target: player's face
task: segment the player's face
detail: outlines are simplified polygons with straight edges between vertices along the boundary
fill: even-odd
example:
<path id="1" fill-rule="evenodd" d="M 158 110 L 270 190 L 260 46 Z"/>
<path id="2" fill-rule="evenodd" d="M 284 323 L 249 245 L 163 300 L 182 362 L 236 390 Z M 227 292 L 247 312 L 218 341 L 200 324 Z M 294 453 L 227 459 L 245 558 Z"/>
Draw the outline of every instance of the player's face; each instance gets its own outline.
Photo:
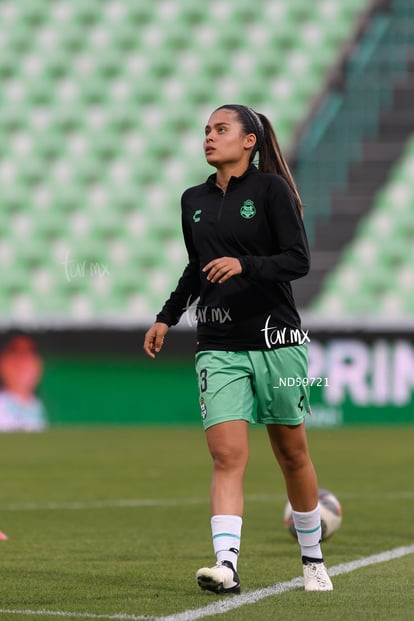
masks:
<path id="1" fill-rule="evenodd" d="M 42 362 L 38 354 L 30 344 L 23 341 L 23 338 L 17 336 L 15 345 L 3 351 L 0 357 L 0 373 L 4 386 L 9 390 L 17 394 L 26 396 L 31 395 L 39 382 L 42 372 Z"/>
<path id="2" fill-rule="evenodd" d="M 235 111 L 228 109 L 221 109 L 214 112 L 210 117 L 206 126 L 205 131 L 204 149 L 207 162 L 212 165 L 218 167 L 228 164 L 238 164 L 244 160 L 248 161 L 251 150 L 255 142 L 255 138 L 254 134 L 245 135 L 241 124 Z"/>

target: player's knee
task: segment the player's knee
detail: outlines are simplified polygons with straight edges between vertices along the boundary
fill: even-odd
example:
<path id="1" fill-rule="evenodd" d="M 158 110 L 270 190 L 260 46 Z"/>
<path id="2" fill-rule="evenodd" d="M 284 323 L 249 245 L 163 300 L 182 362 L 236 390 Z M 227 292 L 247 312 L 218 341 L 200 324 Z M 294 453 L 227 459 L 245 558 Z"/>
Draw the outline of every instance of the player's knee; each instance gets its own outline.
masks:
<path id="1" fill-rule="evenodd" d="M 248 455 L 238 447 L 230 446 L 221 446 L 211 451 L 211 455 L 215 469 L 220 470 L 227 471 L 240 469 L 244 469 L 247 463 Z"/>
<path id="2" fill-rule="evenodd" d="M 309 463 L 309 455 L 307 451 L 301 450 L 285 450 L 279 454 L 279 462 L 282 469 L 286 472 L 292 473 L 300 470 L 307 467 Z"/>

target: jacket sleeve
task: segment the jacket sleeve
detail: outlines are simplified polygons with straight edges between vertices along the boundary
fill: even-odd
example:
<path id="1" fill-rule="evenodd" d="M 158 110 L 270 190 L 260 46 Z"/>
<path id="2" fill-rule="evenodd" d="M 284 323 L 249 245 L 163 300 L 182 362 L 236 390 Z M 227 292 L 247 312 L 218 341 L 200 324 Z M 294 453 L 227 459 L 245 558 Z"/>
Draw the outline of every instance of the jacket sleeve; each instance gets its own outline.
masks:
<path id="1" fill-rule="evenodd" d="M 275 253 L 268 256 L 245 256 L 239 257 L 242 268 L 242 275 L 263 282 L 284 282 L 294 280 L 304 276 L 310 271 L 310 257 L 309 248 L 303 221 L 293 194 L 287 183 L 280 177 L 272 176 L 266 203 L 268 225 Z"/>
<path id="2" fill-rule="evenodd" d="M 181 316 L 200 295 L 200 274 L 199 259 L 192 242 L 191 228 L 185 217 L 184 202 L 184 194 L 182 200 L 182 229 L 189 260 L 178 282 L 176 289 L 173 291 L 160 312 L 156 317 L 156 321 L 172 326 L 177 324 Z"/>

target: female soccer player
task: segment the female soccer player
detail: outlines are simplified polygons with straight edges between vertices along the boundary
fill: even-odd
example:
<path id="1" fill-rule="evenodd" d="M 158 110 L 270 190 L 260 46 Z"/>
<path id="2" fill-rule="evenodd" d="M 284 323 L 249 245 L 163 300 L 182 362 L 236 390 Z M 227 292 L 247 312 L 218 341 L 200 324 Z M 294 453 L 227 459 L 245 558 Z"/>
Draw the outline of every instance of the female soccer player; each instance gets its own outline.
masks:
<path id="1" fill-rule="evenodd" d="M 196 370 L 198 375 L 201 414 L 213 465 L 211 492 L 211 526 L 216 565 L 197 570 L 196 579 L 200 587 L 218 594 L 240 593 L 240 582 L 237 570 L 244 504 L 243 484 L 248 458 L 248 423 L 255 422 L 266 425 L 272 449 L 283 473 L 301 550 L 305 589 L 309 591 L 325 591 L 333 588 L 324 564 L 320 546 L 321 532 L 317 477 L 308 450 L 304 420 L 310 410 L 307 382 L 307 334 L 301 330 L 300 320 L 292 294 L 290 282 L 307 274 L 309 267 L 309 251 L 302 219 L 302 203 L 288 167 L 280 150 L 274 130 L 266 117 L 243 105 L 222 105 L 213 112 L 206 125 L 204 145 L 206 161 L 217 170 L 203 184 L 187 189 L 182 196 L 182 225 L 189 261 L 175 289 L 145 336 L 144 350 L 152 358 L 160 351 L 169 327 L 176 324 L 188 305 L 198 297 Z M 252 162 L 258 152 L 258 169 Z"/>

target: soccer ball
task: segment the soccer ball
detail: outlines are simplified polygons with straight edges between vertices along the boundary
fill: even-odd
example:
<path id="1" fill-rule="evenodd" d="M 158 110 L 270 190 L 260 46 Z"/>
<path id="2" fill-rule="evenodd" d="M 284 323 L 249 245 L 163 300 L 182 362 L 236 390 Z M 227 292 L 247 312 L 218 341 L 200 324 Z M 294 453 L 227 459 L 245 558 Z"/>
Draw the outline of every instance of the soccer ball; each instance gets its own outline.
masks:
<path id="1" fill-rule="evenodd" d="M 338 499 L 331 491 L 323 488 L 318 488 L 318 495 L 321 517 L 321 525 L 322 533 L 321 540 L 324 541 L 333 535 L 339 528 L 342 522 L 342 508 Z M 292 508 L 289 501 L 287 502 L 284 511 L 284 523 L 293 537 L 298 538 L 294 527 L 292 516 Z"/>

